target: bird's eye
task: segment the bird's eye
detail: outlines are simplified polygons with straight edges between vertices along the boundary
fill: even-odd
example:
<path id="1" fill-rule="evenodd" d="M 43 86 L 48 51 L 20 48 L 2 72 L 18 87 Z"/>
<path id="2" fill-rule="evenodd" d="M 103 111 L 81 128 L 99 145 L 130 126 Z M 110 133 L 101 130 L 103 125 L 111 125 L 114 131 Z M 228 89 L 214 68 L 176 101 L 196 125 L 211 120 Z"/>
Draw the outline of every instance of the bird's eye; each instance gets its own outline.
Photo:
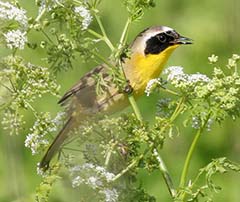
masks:
<path id="1" fill-rule="evenodd" d="M 158 40 L 162 43 L 165 43 L 167 39 L 165 35 L 163 34 L 161 34 L 157 36 Z"/>

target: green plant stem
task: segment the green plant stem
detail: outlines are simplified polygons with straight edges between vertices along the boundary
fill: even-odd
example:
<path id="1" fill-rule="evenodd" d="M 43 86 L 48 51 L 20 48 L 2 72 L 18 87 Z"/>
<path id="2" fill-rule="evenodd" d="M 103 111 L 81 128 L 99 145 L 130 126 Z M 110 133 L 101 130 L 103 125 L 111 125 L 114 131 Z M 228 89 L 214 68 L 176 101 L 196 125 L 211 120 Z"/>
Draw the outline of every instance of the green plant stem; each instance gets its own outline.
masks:
<path id="1" fill-rule="evenodd" d="M 171 94 L 176 96 L 180 96 L 181 95 L 176 92 L 172 90 L 162 87 L 161 86 L 161 91 L 163 91 Z"/>
<path id="2" fill-rule="evenodd" d="M 179 187 L 184 187 L 186 183 L 186 180 L 190 164 L 190 162 L 192 158 L 193 153 L 196 147 L 198 141 L 203 131 L 203 130 L 206 126 L 211 115 L 211 112 L 209 112 L 208 117 L 207 115 L 206 119 L 203 124 L 197 131 L 193 140 L 187 154 L 187 157 L 186 157 L 183 169 L 181 176 L 180 181 Z M 183 194 L 182 199 L 184 199 L 184 195 Z"/>
<path id="3" fill-rule="evenodd" d="M 184 165 L 180 181 L 180 183 L 179 187 L 184 187 L 186 183 L 186 179 L 188 172 L 191 159 L 194 151 L 196 147 L 198 141 L 200 137 L 202 130 L 203 129 L 199 129 L 196 134 L 191 144 L 189 151 L 188 151 L 186 159 Z"/>
<path id="4" fill-rule="evenodd" d="M 183 105 L 185 101 L 186 98 L 184 97 L 182 97 L 177 106 L 175 109 L 175 110 L 171 116 L 170 119 L 171 124 L 176 118 L 179 114 L 184 106 Z"/>
<path id="5" fill-rule="evenodd" d="M 114 142 L 109 149 L 106 155 L 105 163 L 104 164 L 107 169 L 107 167 L 108 166 L 112 153 L 114 148 L 117 144 L 119 142 Z"/>
<path id="6" fill-rule="evenodd" d="M 103 40 L 103 36 L 100 34 L 91 29 L 87 29 L 88 32 L 99 39 Z"/>
<path id="7" fill-rule="evenodd" d="M 143 122 L 143 118 L 138 107 L 134 97 L 132 94 L 132 93 L 128 95 L 128 99 L 134 112 L 134 113 L 139 121 L 142 123 Z"/>
<path id="8" fill-rule="evenodd" d="M 94 15 L 96 19 L 101 31 L 103 35 L 103 37 L 102 38 L 111 50 L 112 51 L 116 50 L 115 49 L 113 45 L 107 36 L 103 25 L 101 21 L 99 16 L 95 14 L 96 15 Z"/>
<path id="9" fill-rule="evenodd" d="M 131 23 L 131 19 L 129 18 L 128 18 L 123 30 L 120 40 L 120 42 L 118 48 L 119 49 L 123 46 L 125 45 L 128 34 L 129 28 Z"/>
<path id="10" fill-rule="evenodd" d="M 173 184 L 171 177 L 165 164 L 163 160 L 159 154 L 156 148 L 153 151 L 153 153 L 155 156 L 159 164 L 159 167 L 165 182 L 169 191 L 170 195 L 174 198 L 176 194 L 176 191 Z"/>
<path id="11" fill-rule="evenodd" d="M 105 64 L 110 68 L 114 69 L 117 67 L 112 64 L 102 56 L 96 52 L 92 51 L 90 51 L 93 55 L 97 57 L 99 60 Z"/>
<path id="12" fill-rule="evenodd" d="M 45 13 L 46 12 L 46 8 L 45 8 L 43 9 L 42 9 L 41 13 L 38 13 L 40 14 L 36 17 L 35 22 L 35 23 L 40 21 L 40 20 Z"/>
<path id="13" fill-rule="evenodd" d="M 132 168 L 138 163 L 140 159 L 142 159 L 144 155 L 142 155 L 144 154 L 140 155 L 137 159 L 133 160 L 131 164 L 130 164 L 124 169 L 113 178 L 112 181 L 116 181 L 118 179 L 122 176 Z"/>

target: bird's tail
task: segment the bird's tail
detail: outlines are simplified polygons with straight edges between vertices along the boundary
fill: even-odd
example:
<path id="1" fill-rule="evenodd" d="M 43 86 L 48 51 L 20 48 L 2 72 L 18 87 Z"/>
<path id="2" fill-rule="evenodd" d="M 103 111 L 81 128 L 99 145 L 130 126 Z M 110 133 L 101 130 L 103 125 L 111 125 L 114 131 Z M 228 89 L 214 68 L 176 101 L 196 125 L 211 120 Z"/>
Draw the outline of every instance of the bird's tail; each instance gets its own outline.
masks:
<path id="1" fill-rule="evenodd" d="M 68 138 L 70 130 L 72 129 L 73 121 L 72 117 L 70 117 L 56 137 L 48 149 L 41 161 L 39 167 L 44 170 L 47 170 L 49 166 L 50 161 L 60 148 L 63 142 Z"/>

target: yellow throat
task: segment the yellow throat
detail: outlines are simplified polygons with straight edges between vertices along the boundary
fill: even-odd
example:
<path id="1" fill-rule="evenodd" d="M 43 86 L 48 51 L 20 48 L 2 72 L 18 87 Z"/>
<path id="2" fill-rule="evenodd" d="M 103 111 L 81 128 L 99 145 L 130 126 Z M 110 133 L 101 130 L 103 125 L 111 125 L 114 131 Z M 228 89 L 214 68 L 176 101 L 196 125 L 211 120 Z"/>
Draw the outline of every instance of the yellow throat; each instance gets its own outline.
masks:
<path id="1" fill-rule="evenodd" d="M 149 80 L 159 77 L 164 67 L 164 66 L 172 52 L 180 45 L 176 45 L 170 46 L 163 51 L 158 54 L 149 54 L 146 56 L 140 53 L 134 53 L 130 59 L 126 61 L 126 63 L 124 69 L 125 72 L 127 77 L 130 81 L 130 83 L 134 90 L 134 95 L 138 97 L 144 93 L 146 86 Z"/>

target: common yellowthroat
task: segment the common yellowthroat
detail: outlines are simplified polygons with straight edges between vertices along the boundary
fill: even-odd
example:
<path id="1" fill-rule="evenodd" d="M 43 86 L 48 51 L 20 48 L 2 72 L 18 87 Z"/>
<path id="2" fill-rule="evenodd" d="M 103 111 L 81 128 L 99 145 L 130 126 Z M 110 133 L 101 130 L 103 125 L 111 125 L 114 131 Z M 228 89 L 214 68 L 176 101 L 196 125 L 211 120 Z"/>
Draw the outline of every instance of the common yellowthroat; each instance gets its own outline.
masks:
<path id="1" fill-rule="evenodd" d="M 52 158 L 60 148 L 62 144 L 69 136 L 69 132 L 78 126 L 82 120 L 99 112 L 114 112 L 120 110 L 129 105 L 127 97 L 125 93 L 119 91 L 115 85 L 110 85 L 106 88 L 104 93 L 100 95 L 97 94 L 96 89 L 96 79 L 93 78 L 93 75 L 101 74 L 104 80 L 108 81 L 111 79 L 109 74 L 108 74 L 106 65 L 103 64 L 98 66 L 81 78 L 70 90 L 65 93 L 58 103 L 62 105 L 62 106 L 67 105 L 68 119 L 65 124 L 48 149 L 40 164 L 40 168 L 47 169 Z M 191 44 L 191 39 L 182 36 L 173 29 L 165 26 L 155 26 L 144 30 L 137 36 L 129 48 L 130 50 L 130 57 L 124 58 L 123 59 L 122 67 L 127 79 L 133 91 L 133 95 L 136 99 L 143 94 L 148 81 L 159 76 L 163 69 L 164 65 L 173 51 L 182 44 Z"/>

